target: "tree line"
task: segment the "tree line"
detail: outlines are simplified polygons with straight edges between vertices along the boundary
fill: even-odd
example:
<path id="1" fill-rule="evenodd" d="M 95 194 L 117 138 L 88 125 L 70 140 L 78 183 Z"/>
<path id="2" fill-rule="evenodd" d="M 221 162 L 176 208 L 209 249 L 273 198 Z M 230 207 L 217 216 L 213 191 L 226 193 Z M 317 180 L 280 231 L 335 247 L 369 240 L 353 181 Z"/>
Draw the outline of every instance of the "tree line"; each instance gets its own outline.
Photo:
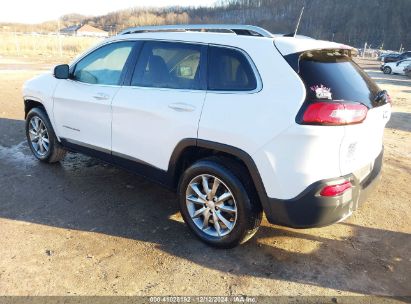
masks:
<path id="1" fill-rule="evenodd" d="M 397 50 L 402 46 L 406 49 L 411 49 L 411 0 L 269 0 L 220 0 L 212 7 L 175 7 L 148 9 L 135 8 L 114 12 L 103 16 L 91 17 L 76 15 L 65 15 L 60 20 L 60 27 L 82 23 L 87 23 L 114 33 L 118 32 L 127 27 L 148 25 L 196 23 L 232 23 L 251 24 L 261 26 L 275 33 L 289 33 L 293 32 L 302 7 L 305 7 L 298 34 L 306 35 L 317 39 L 332 40 L 360 47 L 366 42 L 374 48 L 380 48 Z M 33 25 L 5 25 L 20 31 L 56 31 L 56 21 Z"/>

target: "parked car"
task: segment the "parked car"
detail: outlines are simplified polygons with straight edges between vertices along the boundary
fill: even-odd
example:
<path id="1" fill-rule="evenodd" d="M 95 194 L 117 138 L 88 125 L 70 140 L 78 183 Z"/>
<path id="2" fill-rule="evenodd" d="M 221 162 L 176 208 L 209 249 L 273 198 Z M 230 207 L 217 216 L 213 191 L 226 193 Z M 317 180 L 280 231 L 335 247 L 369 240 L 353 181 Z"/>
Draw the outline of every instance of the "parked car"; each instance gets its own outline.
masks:
<path id="1" fill-rule="evenodd" d="M 53 73 L 42 75 L 26 82 L 23 89 L 27 140 L 33 155 L 42 162 L 51 163 L 61 161 L 67 151 L 81 152 L 133 171 L 175 190 L 178 194 L 182 217 L 193 233 L 204 242 L 217 247 L 232 247 L 248 240 L 257 232 L 264 211 L 269 222 L 295 228 L 319 227 L 344 220 L 355 211 L 378 182 L 381 171 L 383 151 L 382 143 L 384 128 L 390 117 L 391 109 L 388 96 L 351 59 L 351 48 L 340 44 L 299 37 L 275 36 L 260 27 L 237 25 L 181 25 L 132 28 L 106 40 L 81 56 L 69 65 L 55 66 Z"/>
<path id="2" fill-rule="evenodd" d="M 403 75 L 405 74 L 404 70 L 410 63 L 411 65 L 411 58 L 407 60 L 402 60 L 400 61 L 387 63 L 382 66 L 381 69 L 384 73 L 385 74 L 399 74 Z"/>
<path id="3" fill-rule="evenodd" d="M 384 53 L 378 56 L 380 57 L 376 58 L 380 61 L 384 62 L 384 58 L 387 57 L 396 57 L 400 54 L 398 53 Z"/>
<path id="4" fill-rule="evenodd" d="M 394 62 L 404 60 L 410 58 L 411 58 L 411 51 L 410 51 L 399 54 L 394 54 L 387 56 L 384 57 L 384 63 Z"/>
<path id="5" fill-rule="evenodd" d="M 411 64 L 407 66 L 404 70 L 405 75 L 411 78 Z"/>

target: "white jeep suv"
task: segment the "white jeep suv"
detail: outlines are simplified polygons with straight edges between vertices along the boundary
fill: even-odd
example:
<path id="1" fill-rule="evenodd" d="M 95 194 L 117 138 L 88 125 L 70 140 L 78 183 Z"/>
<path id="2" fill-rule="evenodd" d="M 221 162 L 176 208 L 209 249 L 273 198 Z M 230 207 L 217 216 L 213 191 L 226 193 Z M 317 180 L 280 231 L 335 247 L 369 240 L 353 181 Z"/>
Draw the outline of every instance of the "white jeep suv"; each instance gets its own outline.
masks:
<path id="1" fill-rule="evenodd" d="M 137 173 L 177 191 L 183 218 L 194 234 L 208 244 L 219 247 L 232 247 L 249 239 L 258 229 L 264 212 L 269 222 L 296 228 L 304 228 L 328 225 L 345 219 L 358 207 L 378 179 L 381 171 L 383 147 L 383 130 L 392 113 L 389 98 L 351 59 L 353 49 L 345 45 L 302 37 L 274 35 L 259 27 L 239 25 L 182 25 L 132 28 L 106 40 L 71 63 L 55 67 L 54 72 L 37 77 L 24 84 L 24 96 L 27 139 L 32 152 L 39 160 L 50 163 L 62 160 L 66 151 L 82 152 Z"/>

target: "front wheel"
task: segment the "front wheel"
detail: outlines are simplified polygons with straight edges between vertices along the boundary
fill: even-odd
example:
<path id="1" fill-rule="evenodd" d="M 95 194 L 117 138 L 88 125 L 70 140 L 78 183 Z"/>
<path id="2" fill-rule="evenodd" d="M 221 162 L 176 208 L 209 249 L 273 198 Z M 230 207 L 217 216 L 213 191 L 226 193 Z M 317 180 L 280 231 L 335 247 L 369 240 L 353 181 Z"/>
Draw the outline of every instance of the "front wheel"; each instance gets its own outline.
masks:
<path id="1" fill-rule="evenodd" d="M 387 66 L 386 68 L 385 66 L 383 70 L 384 74 L 391 74 L 392 70 L 391 68 Z"/>
<path id="2" fill-rule="evenodd" d="M 63 159 L 66 153 L 66 151 L 58 141 L 48 117 L 44 110 L 40 108 L 34 108 L 27 114 L 26 121 L 26 136 L 30 148 L 35 157 L 41 161 L 51 163 L 57 162 Z"/>
<path id="3" fill-rule="evenodd" d="M 262 212 L 255 202 L 250 199 L 252 196 L 246 190 L 243 184 L 238 177 L 225 167 L 215 162 L 207 160 L 203 160 L 196 163 L 186 170 L 179 185 L 179 199 L 181 212 L 184 220 L 194 234 L 203 241 L 208 244 L 216 247 L 225 248 L 230 248 L 245 242 L 249 239 L 256 233 L 261 222 Z"/>

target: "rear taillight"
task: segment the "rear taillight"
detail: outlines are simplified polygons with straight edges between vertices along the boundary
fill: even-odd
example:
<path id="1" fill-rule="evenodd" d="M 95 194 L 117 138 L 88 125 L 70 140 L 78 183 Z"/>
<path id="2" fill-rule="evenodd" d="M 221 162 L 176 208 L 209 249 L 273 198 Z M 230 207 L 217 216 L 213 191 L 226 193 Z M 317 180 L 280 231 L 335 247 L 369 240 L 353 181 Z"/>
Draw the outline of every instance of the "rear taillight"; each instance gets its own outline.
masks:
<path id="1" fill-rule="evenodd" d="M 326 197 L 336 196 L 340 195 L 352 187 L 352 185 L 350 181 L 343 182 L 345 183 L 335 185 L 331 185 L 324 187 L 320 193 L 321 196 L 328 196 Z"/>
<path id="2" fill-rule="evenodd" d="M 344 125 L 360 123 L 365 120 L 368 111 L 367 107 L 361 104 L 357 103 L 344 103 L 336 101 L 332 101 L 328 102 L 315 102 L 308 105 L 303 114 L 301 123 L 304 124 L 327 125 Z"/>

